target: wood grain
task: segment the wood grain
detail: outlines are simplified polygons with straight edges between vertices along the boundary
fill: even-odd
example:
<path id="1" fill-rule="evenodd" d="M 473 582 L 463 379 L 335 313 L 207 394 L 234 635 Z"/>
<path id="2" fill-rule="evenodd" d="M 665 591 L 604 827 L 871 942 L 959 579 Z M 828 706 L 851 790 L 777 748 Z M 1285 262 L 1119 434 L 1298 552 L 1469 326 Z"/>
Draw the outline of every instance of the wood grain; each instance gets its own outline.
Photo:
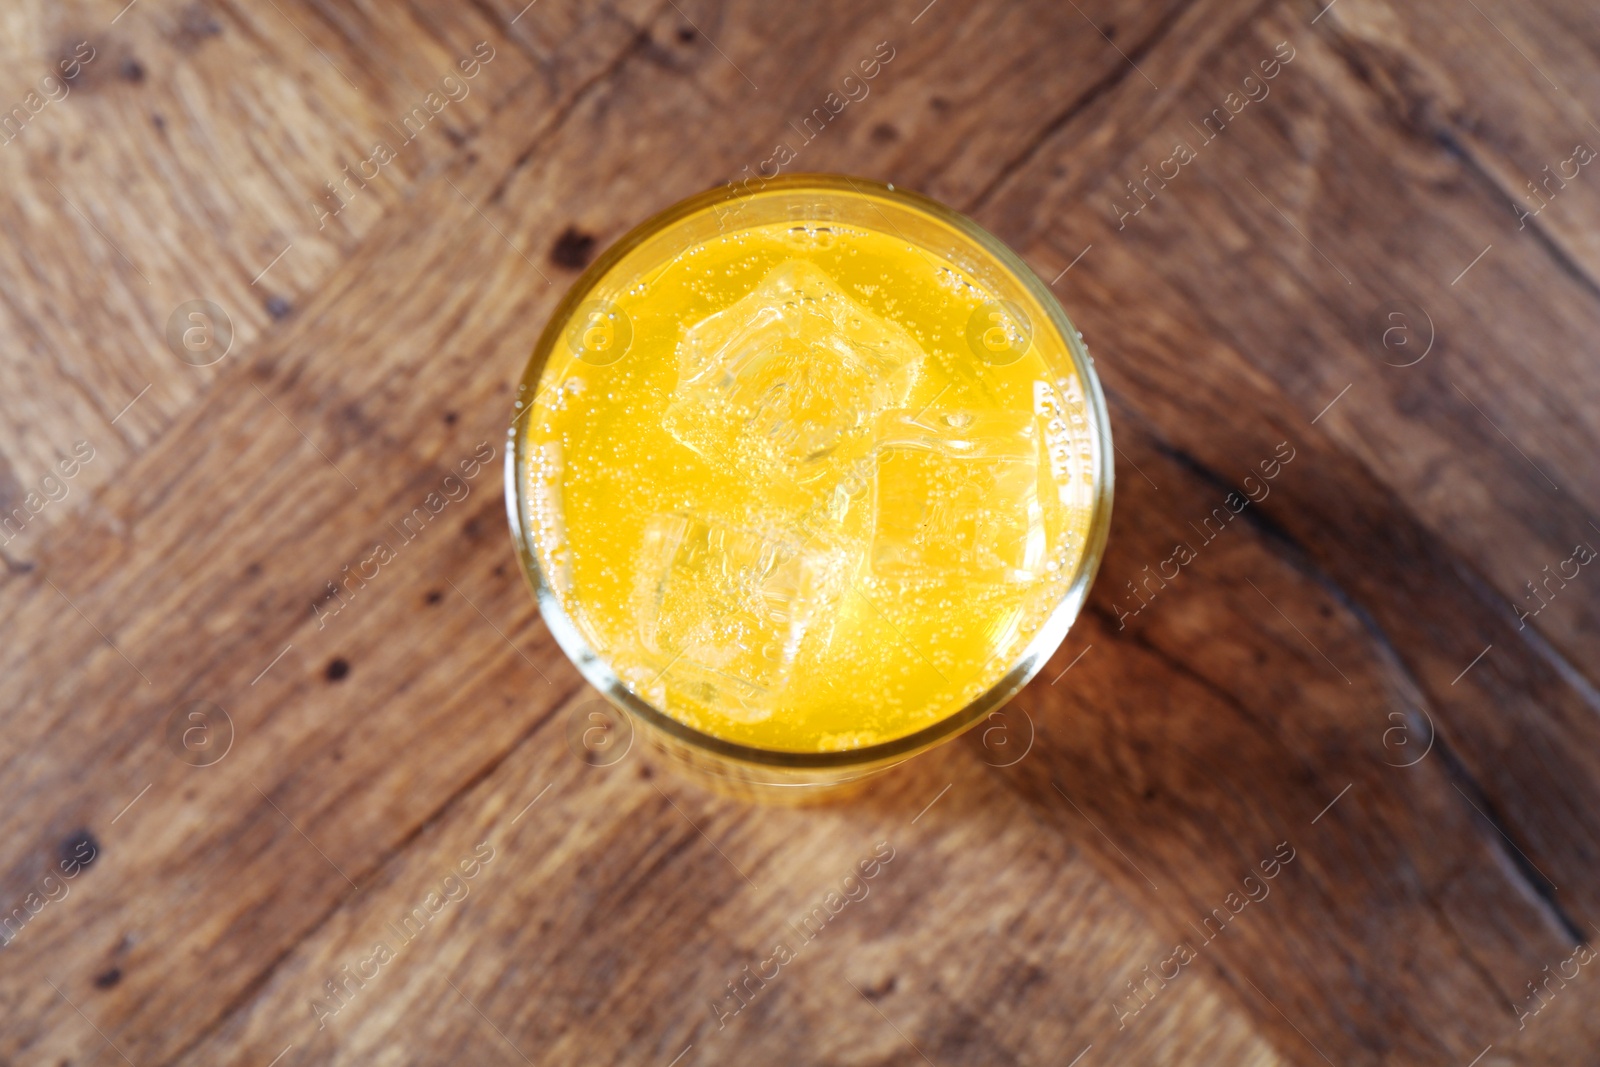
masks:
<path id="1" fill-rule="evenodd" d="M 1600 137 L 1596 29 L 1581 5 L 1234 2 L 766 7 L 747 3 L 174 3 L 22 5 L 0 18 L 14 101 L 87 40 L 96 57 L 1 150 L 0 259 L 0 506 L 21 507 L 77 440 L 95 456 L 4 545 L 0 796 L 0 1063 L 714 1063 L 1575 1064 L 1597 1047 L 1600 980 L 1570 961 L 1600 920 L 1600 751 L 1596 600 L 1587 568 L 1537 602 L 1522 595 L 1594 530 L 1600 181 L 1585 167 L 1527 220 L 1526 183 Z M 1100 581 L 1062 650 L 992 728 L 928 755 L 833 808 L 756 809 L 698 790 L 641 748 L 613 767 L 589 768 L 567 752 L 566 723 L 593 698 L 539 621 L 506 541 L 498 477 L 514 382 L 546 315 L 588 258 L 653 210 L 754 169 L 880 41 L 895 49 L 869 94 L 800 148 L 797 168 L 873 175 L 973 212 L 1052 284 L 1097 356 L 1119 445 L 1117 515 Z M 324 194 L 482 41 L 495 57 L 333 215 Z M 226 359 L 195 368 L 167 349 L 167 319 L 193 298 L 223 307 L 235 330 Z M 198 700 L 224 709 L 207 723 L 226 757 L 198 767 L 175 756 L 170 723 Z M 471 488 L 410 539 L 392 526 L 455 471 Z M 328 593 L 381 540 L 397 557 L 355 592 Z M 1231 519 L 1223 501 L 1287 452 L 1265 495 Z M 1282 44 L 1292 50 L 1257 101 L 1225 104 Z M 1128 195 L 1183 140 L 1195 149 L 1176 177 Z M 783 941 L 793 954 L 776 978 L 729 993 Z M 1384 347 L 1393 310 L 1431 349 Z M 1148 578 L 1181 542 L 1195 550 L 1176 579 Z M 854 896 L 810 938 L 802 923 L 842 892 Z M 843 879 L 883 849 L 893 855 L 854 890 Z M 1193 126 L 1221 106 L 1227 123 L 1209 139 Z"/>

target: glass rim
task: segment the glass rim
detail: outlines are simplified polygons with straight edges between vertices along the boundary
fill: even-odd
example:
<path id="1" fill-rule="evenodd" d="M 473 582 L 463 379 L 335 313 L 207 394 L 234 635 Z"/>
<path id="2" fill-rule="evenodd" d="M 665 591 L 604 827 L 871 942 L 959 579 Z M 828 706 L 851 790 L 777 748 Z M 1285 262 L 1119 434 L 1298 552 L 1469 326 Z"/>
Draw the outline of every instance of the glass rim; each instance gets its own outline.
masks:
<path id="1" fill-rule="evenodd" d="M 899 762 L 961 733 L 1013 698 L 1038 672 L 1061 643 L 1079 613 L 1100 564 L 1109 531 L 1114 483 L 1110 421 L 1103 391 L 1082 338 L 1048 287 L 1016 253 L 970 218 L 926 196 L 872 179 L 817 173 L 768 178 L 754 191 L 729 185 L 716 187 L 675 203 L 642 221 L 608 247 L 573 283 L 552 312 L 523 372 L 519 393 L 530 396 L 527 407 L 517 411 L 508 430 L 505 466 L 507 515 L 521 565 L 545 624 L 584 679 L 611 703 L 674 740 L 728 760 L 772 770 L 843 770 Z M 698 730 L 658 709 L 628 688 L 569 618 L 541 564 L 526 525 L 525 470 L 527 433 L 518 433 L 518 423 L 532 408 L 545 367 L 571 315 L 612 267 L 646 241 L 680 221 L 721 203 L 759 198 L 777 192 L 815 191 L 884 199 L 924 213 L 954 229 L 994 259 L 1038 303 L 1064 341 L 1084 392 L 1095 448 L 1091 510 L 1084 548 L 1066 591 L 1027 645 L 1014 658 L 1013 665 L 989 688 L 940 720 L 900 737 L 857 748 L 823 751 L 796 751 L 747 745 Z"/>

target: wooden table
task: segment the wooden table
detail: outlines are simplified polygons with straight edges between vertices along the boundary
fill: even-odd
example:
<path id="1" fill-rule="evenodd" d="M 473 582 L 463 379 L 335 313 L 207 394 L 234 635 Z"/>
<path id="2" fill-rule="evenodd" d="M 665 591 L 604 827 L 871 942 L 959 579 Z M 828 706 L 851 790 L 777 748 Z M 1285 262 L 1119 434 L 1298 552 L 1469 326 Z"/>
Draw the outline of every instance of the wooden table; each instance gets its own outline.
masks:
<path id="1" fill-rule="evenodd" d="M 762 5 L 702 1 L 344 0 L 28 0 L 2 14 L 0 483 L 3 627 L 0 729 L 0 1064 L 1079 1064 L 1570 1064 L 1598 1062 L 1600 974 L 1586 945 L 1600 922 L 1600 484 L 1600 166 L 1600 23 L 1582 0 L 1234 0 Z M 783 145 L 792 171 L 840 171 L 895 181 L 971 213 L 1049 281 L 1097 355 L 1116 430 L 1118 498 L 1109 552 L 1087 608 L 1060 651 L 1002 719 L 879 780 L 856 802 L 817 809 L 756 809 L 701 791 L 642 750 L 604 768 L 575 760 L 565 734 L 592 695 L 541 625 L 507 542 L 499 469 L 516 377 L 554 302 L 599 249 L 663 205 L 766 167 Z M 467 487 L 362 584 L 341 584 L 465 463 Z"/>

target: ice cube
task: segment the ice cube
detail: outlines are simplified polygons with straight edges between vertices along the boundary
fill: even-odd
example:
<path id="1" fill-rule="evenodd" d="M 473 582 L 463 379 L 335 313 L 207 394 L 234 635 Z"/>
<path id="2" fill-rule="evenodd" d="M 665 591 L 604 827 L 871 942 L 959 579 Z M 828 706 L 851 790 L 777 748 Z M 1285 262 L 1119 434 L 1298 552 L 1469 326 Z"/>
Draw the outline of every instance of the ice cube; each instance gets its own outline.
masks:
<path id="1" fill-rule="evenodd" d="M 848 579 L 846 554 L 834 548 L 810 546 L 795 538 L 716 524 L 691 515 L 656 515 L 647 523 L 638 569 L 637 614 L 640 640 L 674 690 L 747 721 L 759 721 L 772 713 L 770 697 L 788 682 L 802 639 L 827 640 L 835 604 Z"/>
<path id="2" fill-rule="evenodd" d="M 679 346 L 679 377 L 662 422 L 673 436 L 714 465 L 746 477 L 766 480 L 776 476 L 805 486 L 825 478 L 850 456 L 865 452 L 873 419 L 881 412 L 904 405 L 925 354 L 906 329 L 862 307 L 820 268 L 805 260 L 788 260 L 770 271 L 753 291 L 726 309 L 689 327 Z"/>
<path id="3" fill-rule="evenodd" d="M 905 412 L 891 412 L 878 419 L 874 485 L 875 519 L 867 560 L 874 576 L 890 579 L 956 579 L 987 583 L 1024 582 L 1041 574 L 1046 556 L 1046 534 L 1039 494 L 1040 464 L 1037 426 L 1032 413 L 949 411 L 915 416 Z"/>

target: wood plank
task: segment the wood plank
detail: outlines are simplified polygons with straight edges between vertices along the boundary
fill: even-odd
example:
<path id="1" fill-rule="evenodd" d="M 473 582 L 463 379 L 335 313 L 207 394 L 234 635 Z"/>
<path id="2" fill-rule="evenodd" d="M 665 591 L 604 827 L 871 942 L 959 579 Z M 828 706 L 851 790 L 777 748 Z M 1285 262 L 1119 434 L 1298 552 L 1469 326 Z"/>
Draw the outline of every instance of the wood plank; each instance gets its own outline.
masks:
<path id="1" fill-rule="evenodd" d="M 1502 234 L 1506 243 L 1539 243 L 1592 286 L 1600 276 L 1600 188 L 1573 151 L 1579 143 L 1600 152 L 1600 88 L 1593 77 L 1600 46 L 1594 21 L 1579 5 L 1518 5 L 1476 1 L 1469 13 L 1445 3 L 1408 4 L 1403 12 L 1382 3 L 1347 4 L 1331 10 L 1323 26 L 1329 41 L 1378 99 L 1388 123 L 1415 137 L 1431 139 L 1458 158 L 1470 179 L 1485 180 L 1503 196 L 1512 231 Z"/>
<path id="2" fill-rule="evenodd" d="M 0 301 L 0 339 L 26 357 L 0 363 L 0 389 L 24 400 L 0 416 L 0 512 L 24 505 L 62 454 L 83 439 L 95 453 L 65 495 L 2 536 L 12 567 L 30 562 L 34 548 L 189 406 L 200 401 L 222 366 L 194 367 L 169 352 L 167 325 L 179 306 L 200 298 L 220 307 L 232 329 L 233 360 L 295 310 L 384 214 L 403 204 L 417 181 L 460 152 L 486 120 L 514 96 L 544 114 L 534 133 L 633 38 L 630 18 L 643 4 L 581 15 L 569 10 L 549 19 L 569 47 L 561 50 L 519 25 L 514 38 L 471 5 L 422 5 L 383 17 L 300 2 L 240 6 L 146 0 L 110 26 L 108 17 L 39 18 L 14 27 L 0 46 L 23 57 L 12 95 L 20 101 L 67 56 L 78 76 L 45 95 L 56 96 L 15 133 L 1 132 L 0 179 L 13 194 L 0 209 L 0 277 L 12 280 Z"/>

